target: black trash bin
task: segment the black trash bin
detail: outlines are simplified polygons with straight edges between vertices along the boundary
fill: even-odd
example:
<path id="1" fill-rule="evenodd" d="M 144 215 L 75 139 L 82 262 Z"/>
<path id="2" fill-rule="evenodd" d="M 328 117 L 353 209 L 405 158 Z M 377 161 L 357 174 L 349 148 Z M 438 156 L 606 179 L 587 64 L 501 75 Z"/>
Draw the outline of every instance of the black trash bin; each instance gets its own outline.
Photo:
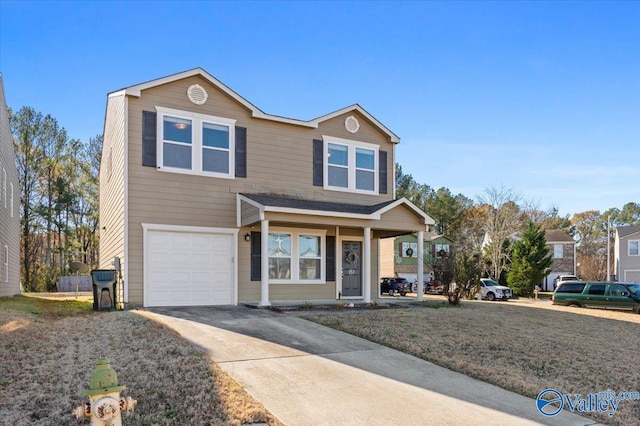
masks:
<path id="1" fill-rule="evenodd" d="M 117 275 L 116 270 L 92 270 L 91 273 L 93 285 L 93 309 L 97 311 L 106 310 L 112 310 L 116 308 L 116 289 Z"/>

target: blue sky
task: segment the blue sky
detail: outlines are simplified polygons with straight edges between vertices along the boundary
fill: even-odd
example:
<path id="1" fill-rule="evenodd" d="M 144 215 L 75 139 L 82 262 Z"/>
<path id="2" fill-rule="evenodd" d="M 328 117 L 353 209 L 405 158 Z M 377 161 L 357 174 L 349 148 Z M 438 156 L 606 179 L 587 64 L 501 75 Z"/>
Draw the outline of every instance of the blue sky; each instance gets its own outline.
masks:
<path id="1" fill-rule="evenodd" d="M 545 210 L 555 206 L 562 216 L 593 209 L 602 211 L 631 202 L 640 203 L 640 2 L 168 2 L 58 2 L 0 1 L 0 64 L 8 105 L 15 110 L 26 105 L 54 116 L 70 135 L 83 141 L 102 132 L 107 92 L 196 67 L 202 67 L 266 113 L 308 120 L 357 102 L 401 137 L 396 159 L 418 182 L 446 188 L 475 200 L 491 187 L 508 187 Z"/>

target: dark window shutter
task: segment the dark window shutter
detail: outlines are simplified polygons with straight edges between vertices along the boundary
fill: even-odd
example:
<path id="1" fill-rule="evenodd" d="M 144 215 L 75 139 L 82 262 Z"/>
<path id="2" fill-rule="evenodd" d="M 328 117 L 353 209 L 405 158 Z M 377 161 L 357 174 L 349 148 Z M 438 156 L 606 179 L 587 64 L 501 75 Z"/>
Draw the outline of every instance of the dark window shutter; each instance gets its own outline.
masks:
<path id="1" fill-rule="evenodd" d="M 261 232 L 251 232 L 251 281 L 261 281 Z"/>
<path id="2" fill-rule="evenodd" d="M 387 179 L 388 175 L 387 166 L 387 151 L 380 150 L 379 153 L 379 194 L 387 194 L 388 190 Z"/>
<path id="3" fill-rule="evenodd" d="M 323 159 L 323 141 L 315 139 L 313 141 L 313 186 L 324 186 L 323 173 L 324 164 Z"/>
<path id="4" fill-rule="evenodd" d="M 247 130 L 245 127 L 241 127 L 235 126 L 235 176 L 240 177 L 247 178 Z"/>
<path id="5" fill-rule="evenodd" d="M 336 281 L 336 261 L 335 250 L 336 236 L 327 236 L 326 239 L 326 281 Z"/>
<path id="6" fill-rule="evenodd" d="M 156 167 L 156 150 L 157 116 L 156 112 L 147 111 L 143 111 L 142 124 L 142 166 Z"/>

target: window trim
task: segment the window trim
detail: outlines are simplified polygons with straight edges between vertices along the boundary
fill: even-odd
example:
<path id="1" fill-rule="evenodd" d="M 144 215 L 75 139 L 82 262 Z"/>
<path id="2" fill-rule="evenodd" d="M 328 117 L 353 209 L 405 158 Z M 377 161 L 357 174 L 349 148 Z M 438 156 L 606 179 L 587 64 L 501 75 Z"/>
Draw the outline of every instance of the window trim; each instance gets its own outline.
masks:
<path id="1" fill-rule="evenodd" d="M 553 259 L 560 259 L 564 258 L 564 244 L 554 244 L 553 247 Z M 560 257 L 556 255 L 559 250 Z"/>
<path id="2" fill-rule="evenodd" d="M 434 243 L 434 248 L 436 257 L 442 257 L 439 252 L 444 251 L 445 253 L 445 257 L 450 255 L 451 251 L 451 245 L 448 243 Z"/>
<path id="3" fill-rule="evenodd" d="M 289 228 L 269 227 L 269 235 L 274 234 L 287 234 L 291 236 L 291 279 L 274 279 L 268 278 L 269 284 L 326 284 L 326 230 L 316 229 Z M 321 270 L 320 279 L 308 280 L 299 278 L 300 269 L 299 264 L 300 260 L 305 258 L 299 257 L 298 249 L 300 236 L 316 236 L 320 238 L 320 266 Z M 269 261 L 267 257 L 267 262 Z"/>
<path id="4" fill-rule="evenodd" d="M 157 170 L 162 171 L 175 173 L 196 175 L 230 179 L 235 179 L 235 132 L 236 120 L 227 118 L 180 110 L 156 106 L 155 108 L 158 116 L 156 123 L 157 134 L 156 143 L 156 152 Z M 164 136 L 164 116 L 169 116 L 192 121 L 191 153 L 191 169 L 185 169 L 174 167 L 164 166 L 163 152 Z M 220 125 L 225 126 L 229 128 L 229 145 L 228 150 L 229 156 L 228 173 L 204 171 L 202 167 L 203 153 L 205 147 L 202 139 L 203 127 L 204 123 Z"/>
<path id="5" fill-rule="evenodd" d="M 629 257 L 631 257 L 640 256 L 640 240 L 628 240 L 627 249 L 628 247 L 627 253 Z M 637 247 L 637 252 L 636 254 L 632 254 L 631 251 L 631 243 L 636 243 Z"/>
<path id="6" fill-rule="evenodd" d="M 380 146 L 374 144 L 358 141 L 323 135 L 323 189 L 328 190 L 373 195 L 379 195 L 379 172 L 380 168 L 379 159 L 379 154 Z M 347 187 L 329 186 L 329 162 L 327 161 L 329 152 L 329 144 L 339 145 L 347 147 L 348 160 L 347 169 Z M 359 170 L 356 166 L 356 148 L 360 148 L 369 150 L 373 152 L 374 169 L 372 170 L 374 181 L 374 190 L 356 189 L 356 173 Z"/>

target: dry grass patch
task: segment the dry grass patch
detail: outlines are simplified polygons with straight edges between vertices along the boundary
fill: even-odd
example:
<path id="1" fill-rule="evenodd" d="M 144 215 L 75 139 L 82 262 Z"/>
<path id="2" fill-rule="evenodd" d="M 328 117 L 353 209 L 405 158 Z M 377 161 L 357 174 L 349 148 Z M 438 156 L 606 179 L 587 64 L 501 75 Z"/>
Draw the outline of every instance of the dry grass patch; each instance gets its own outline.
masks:
<path id="1" fill-rule="evenodd" d="M 640 371 L 638 367 L 640 336 L 637 320 L 640 316 L 627 313 L 614 313 L 634 320 L 629 321 L 601 318 L 553 309 L 534 309 L 509 303 L 491 303 L 463 302 L 460 306 L 444 309 L 444 303 L 428 301 L 424 305 L 443 309 L 424 309 L 420 308 L 333 314 L 310 315 L 305 318 L 405 352 L 445 367 L 533 398 L 542 390 L 552 388 L 565 393 L 579 393 L 583 395 L 610 389 L 616 391 L 640 391 Z M 614 418 L 603 415 L 593 415 L 594 419 L 607 424 L 629 425 L 640 424 L 640 401 L 622 401 Z"/>
<path id="2" fill-rule="evenodd" d="M 95 360 L 102 355 L 109 358 L 121 384 L 127 385 L 127 390 L 122 394 L 137 399 L 138 404 L 132 416 L 125 419 L 127 425 L 182 425 L 187 424 L 232 425 L 260 422 L 276 425 L 281 424 L 237 384 L 208 359 L 205 354 L 184 341 L 174 332 L 131 312 L 92 312 L 90 303 L 70 301 L 50 301 L 17 296 L 12 298 L 0 298 L 0 417 L 2 424 L 22 425 L 76 425 L 75 418 L 70 415 L 71 409 L 85 400 L 81 392 L 88 387 Z"/>

